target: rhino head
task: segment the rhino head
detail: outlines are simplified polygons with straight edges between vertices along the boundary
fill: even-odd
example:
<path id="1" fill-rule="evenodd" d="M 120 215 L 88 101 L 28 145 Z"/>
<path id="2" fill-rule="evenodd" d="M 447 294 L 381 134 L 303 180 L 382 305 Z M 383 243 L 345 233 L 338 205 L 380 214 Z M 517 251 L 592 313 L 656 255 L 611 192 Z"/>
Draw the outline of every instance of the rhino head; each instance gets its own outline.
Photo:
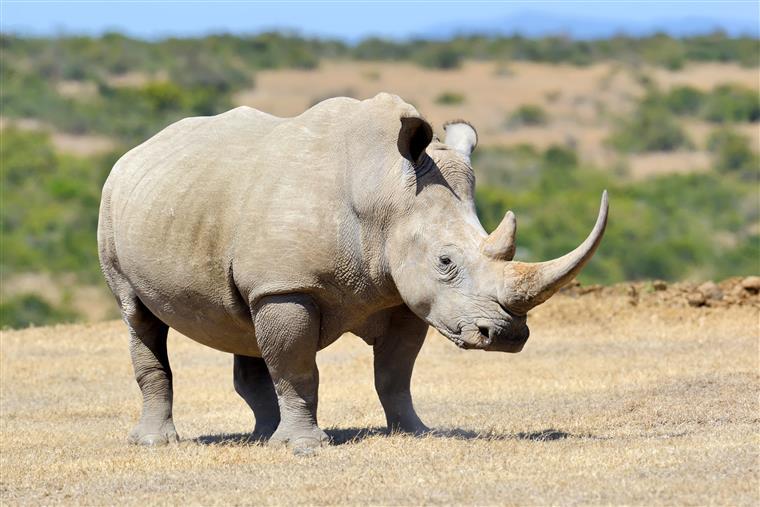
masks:
<path id="1" fill-rule="evenodd" d="M 390 230 L 386 246 L 386 256 L 394 283 L 405 305 L 461 348 L 519 353 L 528 339 L 527 311 L 545 301 L 575 277 L 592 256 L 601 241 L 607 223 L 608 201 L 605 190 L 596 223 L 590 234 L 576 249 L 557 259 L 536 263 L 514 261 L 516 220 L 512 211 L 507 212 L 502 222 L 490 235 L 485 232 L 476 215 L 474 196 L 475 178 L 469 157 L 477 144 L 477 133 L 469 123 L 459 120 L 446 123 L 444 144 L 434 140 L 431 127 L 419 117 L 403 118 L 397 146 L 402 155 L 403 214 Z"/>

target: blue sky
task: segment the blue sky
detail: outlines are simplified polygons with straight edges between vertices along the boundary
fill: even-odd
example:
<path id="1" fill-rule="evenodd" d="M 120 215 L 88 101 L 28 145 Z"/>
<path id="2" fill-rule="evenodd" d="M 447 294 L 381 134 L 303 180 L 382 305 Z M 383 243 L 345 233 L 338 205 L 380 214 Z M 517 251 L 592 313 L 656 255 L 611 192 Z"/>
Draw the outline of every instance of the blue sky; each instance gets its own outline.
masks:
<path id="1" fill-rule="evenodd" d="M 582 36 L 590 36 L 610 30 L 642 31 L 663 28 L 676 31 L 720 27 L 732 33 L 758 34 L 759 9 L 757 0 L 715 1 L 672 1 L 668 2 L 594 1 L 577 2 L 567 1 L 494 1 L 476 2 L 440 0 L 433 2 L 409 2 L 393 1 L 377 2 L 343 1 L 319 2 L 173 1 L 65 1 L 3 0 L 0 6 L 0 30 L 41 35 L 62 33 L 95 34 L 113 30 L 141 37 L 187 36 L 211 33 L 254 33 L 272 29 L 291 29 L 303 34 L 336 37 L 351 41 L 370 35 L 403 38 L 420 35 L 445 37 L 458 31 L 482 29 L 531 32 L 563 31 Z"/>

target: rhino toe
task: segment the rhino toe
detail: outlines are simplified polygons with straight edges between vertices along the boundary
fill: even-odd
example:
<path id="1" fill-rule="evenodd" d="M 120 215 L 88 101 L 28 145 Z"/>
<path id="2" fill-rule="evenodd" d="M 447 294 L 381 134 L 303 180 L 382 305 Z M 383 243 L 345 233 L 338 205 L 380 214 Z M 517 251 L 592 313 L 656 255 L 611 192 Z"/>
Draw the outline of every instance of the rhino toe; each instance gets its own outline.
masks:
<path id="1" fill-rule="evenodd" d="M 150 428 L 145 425 L 141 424 L 134 428 L 130 434 L 128 439 L 129 443 L 136 445 L 149 446 L 162 446 L 171 443 L 175 443 L 179 441 L 179 437 L 175 429 L 172 421 L 167 421 L 158 428 Z"/>
<path id="2" fill-rule="evenodd" d="M 308 437 L 301 437 L 289 442 L 289 446 L 293 449 L 293 454 L 297 456 L 307 456 L 315 454 L 319 448 L 328 443 L 328 441 L 324 441 L 316 438 Z"/>
<path id="3" fill-rule="evenodd" d="M 268 444 L 272 446 L 286 446 L 292 449 L 295 455 L 307 455 L 314 454 L 318 448 L 328 445 L 330 441 L 330 437 L 319 428 L 315 428 L 304 432 L 289 432 L 278 430 L 269 440 Z"/>
<path id="4" fill-rule="evenodd" d="M 176 434 L 172 435 L 154 434 L 147 434 L 135 439 L 131 442 L 138 445 L 151 446 L 161 446 L 169 444 L 171 442 L 175 442 L 179 440 Z"/>

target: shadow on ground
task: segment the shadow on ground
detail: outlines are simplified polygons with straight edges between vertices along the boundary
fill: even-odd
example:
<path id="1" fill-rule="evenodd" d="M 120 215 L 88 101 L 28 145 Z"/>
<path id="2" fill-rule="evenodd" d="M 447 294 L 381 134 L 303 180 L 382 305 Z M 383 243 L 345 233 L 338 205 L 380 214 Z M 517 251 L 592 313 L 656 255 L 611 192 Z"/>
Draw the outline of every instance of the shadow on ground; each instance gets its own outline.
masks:
<path id="1" fill-rule="evenodd" d="M 599 438 L 592 435 L 584 434 L 573 434 L 553 428 L 530 432 L 508 433 L 484 433 L 461 429 L 460 428 L 448 429 L 435 430 L 415 436 L 419 438 L 440 438 L 466 440 L 526 440 L 543 442 L 570 439 L 594 439 Z M 332 445 L 339 445 L 355 443 L 373 437 L 388 437 L 395 434 L 382 427 L 358 428 L 334 428 L 325 430 L 331 440 Z M 231 434 L 204 435 L 191 440 L 195 443 L 202 445 L 260 445 L 266 441 L 253 439 L 249 433 L 233 433 Z"/>

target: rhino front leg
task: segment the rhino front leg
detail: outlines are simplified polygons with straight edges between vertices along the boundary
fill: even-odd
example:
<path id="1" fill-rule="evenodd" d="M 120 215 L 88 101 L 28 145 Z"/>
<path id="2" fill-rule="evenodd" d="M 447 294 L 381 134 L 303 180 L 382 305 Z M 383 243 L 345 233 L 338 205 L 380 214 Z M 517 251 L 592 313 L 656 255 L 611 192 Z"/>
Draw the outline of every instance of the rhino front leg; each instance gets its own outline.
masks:
<path id="1" fill-rule="evenodd" d="M 275 431 L 280 421 L 280 414 L 277 397 L 272 379 L 263 358 L 234 355 L 234 386 L 236 391 L 246 402 L 253 411 L 255 419 L 255 428 L 252 436 L 256 439 L 268 439 Z"/>
<path id="2" fill-rule="evenodd" d="M 299 295 L 279 295 L 263 298 L 254 310 L 254 320 L 258 345 L 273 381 L 278 401 L 280 416 L 279 425 L 270 439 L 270 444 L 287 444 L 297 450 L 318 447 L 330 440 L 317 424 L 317 412 L 319 376 L 316 361 L 316 354 L 319 340 L 320 318 L 318 309 L 310 297 Z"/>
<path id="3" fill-rule="evenodd" d="M 408 308 L 403 307 L 393 312 L 388 330 L 374 341 L 374 363 L 375 387 L 386 415 L 387 424 L 390 431 L 400 431 L 418 434 L 429 431 L 417 415 L 413 406 L 410 388 L 411 377 L 415 361 L 425 339 L 428 325 L 411 312 Z"/>

